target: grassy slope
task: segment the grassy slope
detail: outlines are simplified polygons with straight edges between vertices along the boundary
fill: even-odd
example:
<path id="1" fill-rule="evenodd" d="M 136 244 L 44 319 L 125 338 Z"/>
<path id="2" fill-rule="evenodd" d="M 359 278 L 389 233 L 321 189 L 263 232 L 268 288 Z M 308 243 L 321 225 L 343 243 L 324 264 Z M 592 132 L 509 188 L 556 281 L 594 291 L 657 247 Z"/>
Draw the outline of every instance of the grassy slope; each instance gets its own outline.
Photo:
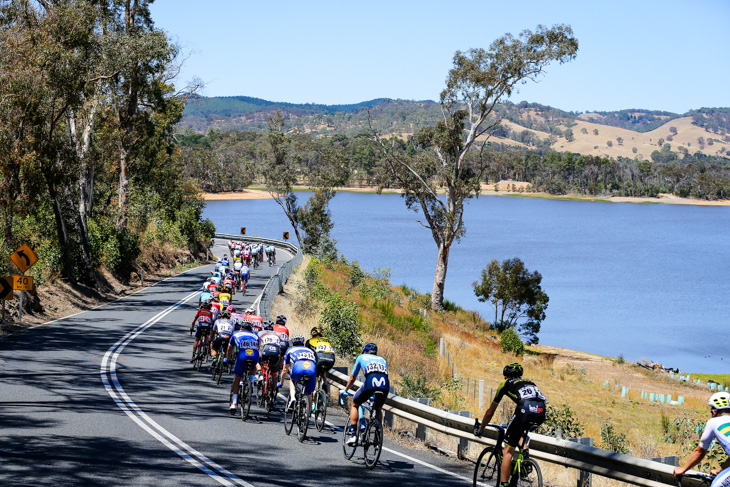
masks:
<path id="1" fill-rule="evenodd" d="M 633 455 L 645 458 L 677 454 L 684 457 L 688 452 L 687 445 L 664 443 L 661 424 L 662 414 L 673 420 L 684 416 L 706 420 L 707 388 L 683 383 L 664 374 L 652 372 L 633 364 L 622 363 L 618 360 L 560 348 L 537 346 L 533 349 L 538 354 L 519 357 L 501 351 L 497 337 L 476 313 L 464 310 L 436 313 L 427 310 L 429 296 L 418 294 L 404 287 L 391 287 L 391 296 L 387 299 L 364 298 L 358 289 L 348 285 L 349 267 L 341 265 L 322 271 L 320 280 L 331 289 L 348 295 L 357 302 L 360 310 L 359 322 L 364 324 L 364 340 L 377 342 L 383 355 L 388 359 L 393 383 L 402 391 L 403 375 L 428 377 L 430 387 L 441 388 L 441 393 L 435 405 L 445 409 L 469 409 L 476 416 L 484 413 L 478 410 L 478 402 L 465 390 L 450 390 L 447 386 L 450 375 L 446 362 L 438 353 L 438 337 L 444 337 L 459 376 L 485 380 L 487 395 L 501 380 L 501 371 L 504 364 L 517 360 L 525 364 L 526 376 L 537 382 L 553 406 L 570 405 L 585 428 L 585 436 L 593 437 L 599 446 L 601 427 L 609 421 L 619 433 L 627 434 L 627 441 Z M 301 298 L 304 265 L 292 277 L 274 304 L 274 314 L 284 313 L 290 316 L 291 330 L 307 335 L 310 328 L 318 322 L 318 315 L 304 316 L 296 313 L 296 301 Z M 684 406 L 653 403 L 640 399 L 641 391 L 685 396 Z M 505 421 L 511 413 L 512 408 L 507 405 L 501 413 Z M 627 397 L 621 398 L 621 386 L 631 387 Z M 730 383 L 728 377 L 715 377 L 717 381 Z"/>

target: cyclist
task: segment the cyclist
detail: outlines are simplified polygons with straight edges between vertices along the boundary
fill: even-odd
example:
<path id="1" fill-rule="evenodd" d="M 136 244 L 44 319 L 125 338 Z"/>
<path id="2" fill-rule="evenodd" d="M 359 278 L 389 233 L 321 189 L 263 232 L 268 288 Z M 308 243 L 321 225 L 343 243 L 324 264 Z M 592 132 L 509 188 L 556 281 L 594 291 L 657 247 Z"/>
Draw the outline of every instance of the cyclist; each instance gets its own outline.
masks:
<path id="1" fill-rule="evenodd" d="M 250 307 L 245 310 L 244 316 L 244 320 L 251 321 L 253 325 L 254 331 L 258 332 L 263 329 L 263 319 L 260 315 L 256 315 L 255 308 Z"/>
<path id="2" fill-rule="evenodd" d="M 272 245 L 267 245 L 265 248 L 265 252 L 268 259 L 274 264 L 276 264 L 276 254 L 275 247 Z"/>
<path id="3" fill-rule="evenodd" d="M 503 372 L 504 380 L 498 387 L 493 402 L 485 413 L 477 434 L 482 435 L 485 426 L 489 423 L 496 411 L 498 404 L 505 395 L 516 403 L 515 411 L 505 434 L 501 475 L 501 487 L 508 487 L 511 470 L 511 464 L 515 449 L 521 442 L 524 435 L 532 425 L 539 425 L 544 422 L 546 415 L 546 398 L 532 381 L 522 378 L 524 368 L 518 363 L 511 363 L 504 367 Z"/>
<path id="4" fill-rule="evenodd" d="M 280 315 L 276 317 L 276 318 L 273 330 L 280 336 L 281 355 L 283 359 L 289 347 L 289 337 L 290 333 L 286 325 L 287 319 L 284 315 Z"/>
<path id="5" fill-rule="evenodd" d="M 244 321 L 241 329 L 236 331 L 231 335 L 226 354 L 229 359 L 234 348 L 238 347 L 238 354 L 234 366 L 234 378 L 232 386 L 232 402 L 229 408 L 232 415 L 234 414 L 237 407 L 238 394 L 240 381 L 247 369 L 252 372 L 255 371 L 255 366 L 259 360 L 259 343 L 258 336 L 252 332 L 252 327 L 251 322 Z M 252 386 L 253 384 L 253 375 L 251 375 Z"/>
<path id="6" fill-rule="evenodd" d="M 197 322 L 197 326 L 194 345 L 193 344 L 191 363 L 195 362 L 195 355 L 197 344 L 201 339 L 207 342 L 209 337 L 209 333 L 211 330 L 213 322 L 213 314 L 211 311 L 211 303 L 206 300 L 198 310 L 191 324 L 190 331 L 191 333 Z"/>
<path id="7" fill-rule="evenodd" d="M 230 305 L 231 301 L 231 296 L 230 291 L 227 287 L 223 287 L 218 297 L 219 302 L 221 311 L 226 309 Z"/>
<path id="8" fill-rule="evenodd" d="M 292 347 L 286 352 L 283 369 L 281 375 L 282 378 L 291 367 L 289 389 L 290 393 L 287 408 L 291 408 L 295 400 L 295 383 L 305 377 L 307 378 L 304 390 L 304 394 L 309 397 L 311 405 L 311 398 L 316 386 L 316 365 L 314 353 L 304 346 L 305 341 L 303 335 L 294 335 L 291 339 L 291 343 Z M 307 411 L 307 418 L 311 412 Z M 278 383 L 277 388 L 282 384 Z"/>
<path id="9" fill-rule="evenodd" d="M 368 343 L 363 347 L 362 354 L 357 357 L 352 373 L 344 390 L 345 394 L 352 385 L 361 371 L 365 376 L 365 382 L 354 395 L 350 412 L 350 432 L 346 441 L 346 445 L 354 445 L 358 441 L 356 436 L 359 406 L 375 395 L 373 407 L 376 412 L 378 420 L 382 423 L 382 408 L 390 388 L 388 374 L 387 360 L 377 355 L 378 351 L 376 343 Z M 383 394 L 376 394 L 379 390 Z"/>
<path id="10" fill-rule="evenodd" d="M 273 322 L 268 319 L 259 335 L 259 340 L 261 363 L 268 361 L 270 373 L 273 378 L 274 383 L 278 382 L 277 376 L 278 371 L 281 367 L 281 344 L 279 334 L 273 331 Z"/>
<path id="11" fill-rule="evenodd" d="M 227 254 L 224 254 L 224 255 L 220 262 L 222 265 L 227 267 L 229 264 L 229 260 Z"/>
<path id="12" fill-rule="evenodd" d="M 724 450 L 726 455 L 730 455 L 730 401 L 730 392 L 717 392 L 712 395 L 708 401 L 711 417 L 706 424 L 699 443 L 692 453 L 686 465 L 682 467 L 675 467 L 673 472 L 674 476 L 678 477 L 697 464 L 704 458 L 713 440 L 717 440 Z M 716 476 L 710 487 L 726 486 L 730 484 L 730 456 L 728 456 L 719 468 L 710 470 L 710 474 Z"/>
<path id="13" fill-rule="evenodd" d="M 241 267 L 240 272 L 240 277 L 242 284 L 242 288 L 247 286 L 250 278 L 250 267 L 245 264 Z"/>
<path id="14" fill-rule="evenodd" d="M 329 342 L 324 336 L 323 332 L 319 326 L 316 326 L 311 329 L 311 338 L 306 342 L 305 346 L 315 352 L 317 368 L 317 376 L 323 378 L 323 386 L 326 387 L 327 383 L 327 372 L 335 365 L 335 357 L 334 350 Z"/>
<path id="15" fill-rule="evenodd" d="M 238 324 L 238 325 L 242 325 L 243 321 L 243 316 L 237 312 L 237 310 L 236 306 L 231 304 L 227 308 L 231 313 L 230 321 L 234 326 Z"/>
<path id="16" fill-rule="evenodd" d="M 220 349 L 222 354 L 224 347 L 229 341 L 234 329 L 234 324 L 231 320 L 231 306 L 230 306 L 221 313 L 221 317 L 215 321 L 212 331 L 212 335 L 215 337 L 212 342 L 211 349 L 211 354 L 214 358 Z"/>

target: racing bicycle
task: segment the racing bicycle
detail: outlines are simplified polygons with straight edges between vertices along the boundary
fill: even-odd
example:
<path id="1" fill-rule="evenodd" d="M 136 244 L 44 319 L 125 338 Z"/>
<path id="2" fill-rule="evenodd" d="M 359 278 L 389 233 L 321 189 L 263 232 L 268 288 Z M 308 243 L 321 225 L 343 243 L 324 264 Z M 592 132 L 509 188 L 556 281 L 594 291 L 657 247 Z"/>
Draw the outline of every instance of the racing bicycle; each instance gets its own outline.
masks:
<path id="1" fill-rule="evenodd" d="M 313 401 L 312 412 L 314 416 L 316 430 L 321 432 L 324 426 L 327 412 L 327 400 L 328 402 L 327 394 L 323 387 L 324 379 L 320 376 L 317 377 L 317 385 L 313 397 Z"/>
<path id="2" fill-rule="evenodd" d="M 487 447 L 480 453 L 475 466 L 473 478 L 473 486 L 483 485 L 499 487 L 502 462 L 502 455 L 505 427 L 495 424 L 488 424 L 484 427 L 496 429 L 498 433 L 497 441 L 494 447 Z M 537 428 L 536 424 L 532 425 L 524 432 L 522 445 L 513 454 L 510 482 L 510 487 L 543 487 L 543 482 L 541 470 L 537 462 L 529 456 L 529 432 Z M 479 420 L 475 420 L 474 434 L 477 435 L 480 424 Z"/>
<path id="3" fill-rule="evenodd" d="M 276 400 L 277 394 L 276 380 L 275 379 L 268 362 L 264 362 L 261 369 L 262 381 L 257 384 L 257 406 L 262 407 L 266 410 L 267 413 L 271 412 Z"/>
<path id="4" fill-rule="evenodd" d="M 253 391 L 253 387 L 251 383 L 250 366 L 247 366 L 239 384 L 238 408 L 240 411 L 241 420 L 246 421 L 249 415 L 252 399 Z M 229 398 L 229 404 L 231 404 L 233 399 L 233 388 L 231 387 Z M 230 413 L 235 416 L 235 409 Z"/>
<path id="5" fill-rule="evenodd" d="M 303 376 L 295 384 L 295 401 L 290 410 L 287 402 L 284 413 L 284 425 L 286 434 L 289 436 L 295 423 L 298 428 L 297 436 L 299 441 L 303 442 L 307 432 L 311 407 L 311 399 L 304 393 L 305 389 L 305 383 L 309 380 L 307 376 Z"/>
<path id="6" fill-rule="evenodd" d="M 377 464 L 382 450 L 383 436 L 383 428 L 381 423 L 377 418 L 376 412 L 373 406 L 375 398 L 378 394 L 386 394 L 382 391 L 377 391 L 370 399 L 358 407 L 358 422 L 360 430 L 356 436 L 356 443 L 353 445 L 347 445 L 347 439 L 353 426 L 350 424 L 349 413 L 347 417 L 343 432 L 342 442 L 344 457 L 349 460 L 353 457 L 358 446 L 363 447 L 363 455 L 365 463 L 367 469 L 373 469 Z M 353 395 L 342 390 L 339 397 L 339 405 L 345 407 L 345 397 Z"/>

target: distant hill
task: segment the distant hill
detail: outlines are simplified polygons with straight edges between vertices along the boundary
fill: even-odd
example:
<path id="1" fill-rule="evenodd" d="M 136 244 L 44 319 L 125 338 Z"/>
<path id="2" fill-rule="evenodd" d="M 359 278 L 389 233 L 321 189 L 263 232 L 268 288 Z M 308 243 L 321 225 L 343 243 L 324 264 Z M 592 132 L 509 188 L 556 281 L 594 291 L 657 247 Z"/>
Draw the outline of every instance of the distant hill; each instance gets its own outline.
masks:
<path id="1" fill-rule="evenodd" d="M 671 152 L 701 152 L 706 155 L 730 157 L 730 108 L 703 108 L 682 114 L 660 111 L 633 109 L 610 112 L 568 112 L 541 104 L 523 102 L 516 104 L 508 102 L 498 106 L 494 113 L 503 119 L 492 140 L 514 146 L 530 148 L 550 148 L 562 152 L 569 151 L 589 155 L 649 159 L 654 151 L 661 151 L 667 143 Z M 189 97 L 180 125 L 198 133 L 207 133 L 211 128 L 222 131 L 233 130 L 257 131 L 266 130 L 268 117 L 277 111 L 285 113 L 287 128 L 320 136 L 343 134 L 352 137 L 364 132 L 370 133 L 370 122 L 379 133 L 404 137 L 414 134 L 421 126 L 434 123 L 441 117 L 440 104 L 428 100 L 422 101 L 378 99 L 347 105 L 296 104 L 270 101 L 246 96 L 220 97 Z"/>

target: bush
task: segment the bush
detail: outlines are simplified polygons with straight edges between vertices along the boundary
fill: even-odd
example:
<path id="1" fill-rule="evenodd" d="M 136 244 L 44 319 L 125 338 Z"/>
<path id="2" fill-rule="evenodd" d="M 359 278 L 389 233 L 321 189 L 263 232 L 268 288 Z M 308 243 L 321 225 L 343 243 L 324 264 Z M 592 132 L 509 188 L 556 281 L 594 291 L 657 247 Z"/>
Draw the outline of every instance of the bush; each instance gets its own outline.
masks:
<path id="1" fill-rule="evenodd" d="M 601 430 L 601 442 L 600 447 L 604 449 L 618 453 L 629 454 L 630 452 L 627 444 L 626 435 L 615 431 L 612 425 L 607 420 L 604 424 Z"/>
<path id="2" fill-rule="evenodd" d="M 312 254 L 319 259 L 324 262 L 329 266 L 335 261 L 336 261 L 338 252 L 336 248 L 336 241 L 332 239 L 329 235 L 322 235 L 318 240 L 317 245 L 312 248 Z"/>
<path id="3" fill-rule="evenodd" d="M 320 323 L 326 336 L 327 336 L 338 354 L 342 356 L 354 356 L 360 353 L 362 345 L 362 336 L 360 328 L 357 322 L 357 306 L 353 301 L 344 299 L 342 295 L 335 292 L 327 294 L 323 299 L 325 306 L 320 318 Z"/>
<path id="4" fill-rule="evenodd" d="M 351 286 L 355 287 L 361 284 L 367 276 L 366 274 L 359 265 L 359 262 L 356 260 L 351 263 L 350 269 L 350 273 L 348 281 Z"/>
<path id="5" fill-rule="evenodd" d="M 500 339 L 501 347 L 503 352 L 511 352 L 517 355 L 524 355 L 524 344 L 521 339 L 517 331 L 512 328 L 508 328 L 501 332 Z"/>
<path id="6" fill-rule="evenodd" d="M 439 386 L 429 386 L 426 376 L 421 373 L 411 375 L 407 373 L 403 373 L 399 382 L 398 380 L 398 393 L 401 397 L 412 398 L 410 397 L 429 398 L 433 401 L 437 400 L 441 392 Z"/>
<path id="7" fill-rule="evenodd" d="M 583 436 L 584 431 L 584 427 L 567 404 L 563 407 L 556 407 L 548 404 L 545 422 L 541 425 L 537 432 L 549 436 L 556 437 L 559 430 L 563 438 L 578 438 Z"/>

